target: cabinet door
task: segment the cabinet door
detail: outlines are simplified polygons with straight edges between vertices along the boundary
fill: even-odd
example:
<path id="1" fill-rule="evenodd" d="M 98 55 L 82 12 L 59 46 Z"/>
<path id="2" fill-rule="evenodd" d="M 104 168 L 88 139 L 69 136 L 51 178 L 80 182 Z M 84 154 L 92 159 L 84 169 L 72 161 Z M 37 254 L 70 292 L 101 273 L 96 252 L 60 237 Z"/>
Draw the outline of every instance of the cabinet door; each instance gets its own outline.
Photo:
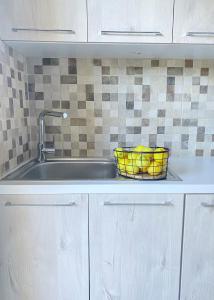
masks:
<path id="1" fill-rule="evenodd" d="M 12 196 L 1 196 L 0 197 L 0 300 L 7 300 L 80 300 L 89 298 L 88 285 L 88 210 L 87 196 L 77 195 L 54 195 L 20 196 L 16 195 Z"/>
<path id="2" fill-rule="evenodd" d="M 3 25 L 0 30 L 1 38 L 4 40 L 18 40 L 41 41 L 87 41 L 87 23 L 86 0 L 30 0 L 1 0 L 0 5 L 0 15 Z"/>
<path id="3" fill-rule="evenodd" d="M 146 195 L 110 194 L 108 195 L 91 195 L 89 203 L 90 227 L 89 231 L 90 249 L 90 267 L 91 299 L 96 300 L 112 299 L 123 300 L 167 300 L 178 299 L 179 287 L 180 261 L 182 226 L 183 200 L 183 195 Z"/>
<path id="4" fill-rule="evenodd" d="M 162 1 L 156 0 L 107 0 L 88 0 L 88 18 L 89 42 L 147 42 L 151 43 L 172 42 L 172 31 L 173 9 L 173 0 L 166 0 Z"/>
<path id="5" fill-rule="evenodd" d="M 214 195 L 188 195 L 186 199 L 186 205 L 183 248 L 182 284 L 181 285 L 181 300 L 214 300 L 214 236 L 213 232 L 214 224 Z"/>
<path id="6" fill-rule="evenodd" d="M 173 38 L 174 42 L 181 43 L 209 43 L 214 44 L 214 4 L 213 0 L 175 0 L 174 21 L 174 33 Z"/>

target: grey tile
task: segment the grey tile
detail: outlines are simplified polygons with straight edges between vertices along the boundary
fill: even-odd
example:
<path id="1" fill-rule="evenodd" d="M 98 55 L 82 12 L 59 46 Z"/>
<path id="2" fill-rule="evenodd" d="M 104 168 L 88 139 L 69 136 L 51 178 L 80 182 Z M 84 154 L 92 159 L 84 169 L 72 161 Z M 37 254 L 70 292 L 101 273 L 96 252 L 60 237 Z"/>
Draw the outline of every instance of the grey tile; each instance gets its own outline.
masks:
<path id="1" fill-rule="evenodd" d="M 24 66 L 23 62 L 22 62 L 18 60 L 17 63 L 17 67 L 18 71 L 24 72 L 22 71 L 24 71 Z"/>
<path id="2" fill-rule="evenodd" d="M 44 100 L 44 93 L 42 92 L 35 92 L 35 100 Z"/>
<path id="3" fill-rule="evenodd" d="M 101 59 L 93 59 L 93 62 L 94 66 L 101 66 L 102 64 L 102 63 Z"/>
<path id="4" fill-rule="evenodd" d="M 52 102 L 52 106 L 55 110 L 56 109 L 60 108 L 60 101 L 56 100 L 53 100 Z"/>
<path id="5" fill-rule="evenodd" d="M 41 65 L 35 65 L 34 68 L 34 74 L 43 74 L 43 66 Z"/>
<path id="6" fill-rule="evenodd" d="M 143 69 L 142 67 L 130 66 L 131 67 L 127 67 L 126 70 L 126 74 L 129 75 L 143 74 Z"/>
<path id="7" fill-rule="evenodd" d="M 61 108 L 64 109 L 70 109 L 70 102 L 68 101 L 61 101 Z"/>
<path id="8" fill-rule="evenodd" d="M 133 110 L 134 108 L 134 102 L 131 102 L 127 101 L 126 104 L 126 109 L 129 110 Z"/>
<path id="9" fill-rule="evenodd" d="M 86 84 L 85 89 L 86 87 L 86 101 L 94 101 L 94 85 L 90 84 Z"/>
<path id="10" fill-rule="evenodd" d="M 110 93 L 102 93 L 102 101 L 110 101 Z"/>
<path id="11" fill-rule="evenodd" d="M 68 58 L 68 74 L 77 74 L 77 67 L 76 58 Z"/>
<path id="12" fill-rule="evenodd" d="M 165 132 L 165 127 L 163 126 L 158 126 L 157 129 L 157 134 L 164 134 Z"/>
<path id="13" fill-rule="evenodd" d="M 118 83 L 118 76 L 102 76 L 102 84 L 106 84 L 117 85 Z"/>
<path id="14" fill-rule="evenodd" d="M 110 134 L 110 142 L 118 142 L 118 134 Z"/>
<path id="15" fill-rule="evenodd" d="M 48 66 L 58 66 L 59 64 L 59 59 L 57 58 L 43 58 L 42 61 L 43 65 Z"/>
<path id="16" fill-rule="evenodd" d="M 193 77 L 192 80 L 192 84 L 195 85 L 200 85 L 200 77 Z"/>
<path id="17" fill-rule="evenodd" d="M 102 75 L 110 75 L 110 67 L 108 66 L 102 66 Z"/>
<path id="18" fill-rule="evenodd" d="M 47 126 L 46 124 L 45 131 L 47 134 L 60 134 L 61 132 L 61 127 L 59 126 Z"/>
<path id="19" fill-rule="evenodd" d="M 102 134 L 103 132 L 103 130 L 102 126 L 96 126 L 95 129 L 95 134 Z"/>
<path id="20" fill-rule="evenodd" d="M 46 84 L 51 84 L 51 75 L 43 75 L 43 83 Z"/>
<path id="21" fill-rule="evenodd" d="M 167 79 L 167 85 L 175 85 L 175 77 L 172 77 L 168 76 Z"/>
<path id="22" fill-rule="evenodd" d="M 211 155 L 213 158 L 214 154 L 214 149 L 211 149 L 210 153 L 210 157 Z"/>
<path id="23" fill-rule="evenodd" d="M 202 149 L 196 149 L 195 154 L 196 156 L 200 156 L 200 157 L 204 155 L 204 150 Z"/>
<path id="24" fill-rule="evenodd" d="M 84 101 L 78 101 L 78 109 L 86 109 L 86 102 Z"/>
<path id="25" fill-rule="evenodd" d="M 71 149 L 63 149 L 63 157 L 71 157 L 72 156 Z"/>
<path id="26" fill-rule="evenodd" d="M 61 84 L 77 84 L 77 76 L 73 75 L 62 75 L 61 74 L 60 79 Z"/>
<path id="27" fill-rule="evenodd" d="M 159 67 L 159 60 L 151 60 L 151 67 Z"/>
<path id="28" fill-rule="evenodd" d="M 181 119 L 179 118 L 174 118 L 173 121 L 173 126 L 181 126 Z"/>
<path id="29" fill-rule="evenodd" d="M 157 113 L 158 118 L 159 117 L 164 118 L 166 114 L 166 110 L 164 109 L 159 109 Z"/>
<path id="30" fill-rule="evenodd" d="M 197 142 L 204 142 L 205 138 L 205 127 L 198 127 L 197 130 Z"/>
<path id="31" fill-rule="evenodd" d="M 183 68 L 181 67 L 167 67 L 167 75 L 176 76 L 182 76 L 183 74 Z"/>
<path id="32" fill-rule="evenodd" d="M 207 94 L 208 90 L 208 86 L 200 86 L 200 94 Z"/>
<path id="33" fill-rule="evenodd" d="M 79 141 L 82 142 L 87 142 L 87 134 L 79 134 Z"/>
<path id="34" fill-rule="evenodd" d="M 157 143 L 157 135 L 155 134 L 149 134 L 149 146 L 152 147 L 156 147 Z"/>
<path id="35" fill-rule="evenodd" d="M 1 62 L 0 64 L 0 74 L 4 73 L 3 72 L 3 68 Z"/>
<path id="36" fill-rule="evenodd" d="M 150 120 L 148 119 L 142 119 L 142 126 L 144 127 L 148 127 L 150 124 Z"/>
<path id="37" fill-rule="evenodd" d="M 148 85 L 143 85 L 142 90 L 142 101 L 147 102 L 151 101 L 150 100 L 150 86 Z"/>
<path id="38" fill-rule="evenodd" d="M 199 106 L 199 103 L 197 102 L 192 102 L 191 105 L 191 109 L 194 110 L 198 110 Z"/>
<path id="39" fill-rule="evenodd" d="M 135 77 L 134 82 L 135 85 L 142 85 L 143 83 L 143 78 L 141 77 Z"/>
<path id="40" fill-rule="evenodd" d="M 182 119 L 182 126 L 185 127 L 185 126 L 188 127 L 197 127 L 198 125 L 198 120 L 196 119 Z"/>

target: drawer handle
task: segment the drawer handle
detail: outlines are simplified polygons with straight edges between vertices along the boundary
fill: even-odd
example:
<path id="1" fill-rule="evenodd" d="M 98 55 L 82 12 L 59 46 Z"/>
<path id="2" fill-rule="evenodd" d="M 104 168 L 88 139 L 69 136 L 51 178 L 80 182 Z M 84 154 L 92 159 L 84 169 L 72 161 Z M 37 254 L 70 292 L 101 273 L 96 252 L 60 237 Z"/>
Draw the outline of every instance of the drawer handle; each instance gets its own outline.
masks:
<path id="1" fill-rule="evenodd" d="M 69 207 L 78 205 L 75 203 L 77 202 L 73 202 L 61 204 L 47 204 L 49 203 L 40 204 L 34 203 L 36 204 L 26 203 L 13 203 L 9 201 L 5 203 L 5 206 L 8 207 Z"/>
<path id="2" fill-rule="evenodd" d="M 161 32 L 157 31 L 101 31 L 101 35 L 108 35 L 125 36 L 163 36 L 163 34 Z"/>
<path id="3" fill-rule="evenodd" d="M 73 30 L 56 29 L 46 29 L 30 28 L 12 28 L 13 33 L 14 32 L 23 31 L 40 32 L 52 32 L 66 34 L 75 34 L 75 31 Z"/>
<path id="4" fill-rule="evenodd" d="M 188 32 L 187 31 L 186 36 L 191 37 L 214 37 L 214 32 Z"/>
<path id="5" fill-rule="evenodd" d="M 170 201 L 163 202 L 157 203 L 149 203 L 133 202 L 134 203 L 129 202 L 125 203 L 126 202 L 111 202 L 108 201 L 104 202 L 104 205 L 107 206 L 173 206 L 174 204 Z"/>
<path id="6" fill-rule="evenodd" d="M 214 208 L 214 204 L 210 204 L 206 202 L 202 202 L 201 205 L 202 206 L 206 208 Z"/>

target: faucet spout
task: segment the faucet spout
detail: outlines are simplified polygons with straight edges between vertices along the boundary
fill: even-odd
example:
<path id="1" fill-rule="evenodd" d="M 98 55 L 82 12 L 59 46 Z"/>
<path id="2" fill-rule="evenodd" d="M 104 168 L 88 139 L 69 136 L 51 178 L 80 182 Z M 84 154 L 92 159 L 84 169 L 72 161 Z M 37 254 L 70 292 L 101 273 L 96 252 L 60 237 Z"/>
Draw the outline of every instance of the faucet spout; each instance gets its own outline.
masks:
<path id="1" fill-rule="evenodd" d="M 44 162 L 46 159 L 46 154 L 49 153 L 54 153 L 55 151 L 54 147 L 52 148 L 46 148 L 45 145 L 44 137 L 45 133 L 45 116 L 60 117 L 65 119 L 68 116 L 66 112 L 51 111 L 45 110 L 41 112 L 39 116 L 39 134 L 38 153 L 38 161 L 40 162 Z"/>

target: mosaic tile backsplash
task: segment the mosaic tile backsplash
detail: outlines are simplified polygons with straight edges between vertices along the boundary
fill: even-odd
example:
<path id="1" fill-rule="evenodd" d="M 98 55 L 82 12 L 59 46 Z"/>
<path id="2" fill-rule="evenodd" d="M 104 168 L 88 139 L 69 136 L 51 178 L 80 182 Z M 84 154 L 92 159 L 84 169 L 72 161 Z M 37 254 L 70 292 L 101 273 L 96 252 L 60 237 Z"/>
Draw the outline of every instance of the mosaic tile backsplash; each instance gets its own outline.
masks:
<path id="1" fill-rule="evenodd" d="M 41 110 L 46 109 L 65 111 L 70 115 L 67 120 L 47 118 L 46 137 L 49 144 L 55 136 L 56 154 L 60 156 L 111 156 L 113 148 L 120 146 L 130 146 L 140 144 L 153 146 L 157 145 L 169 147 L 174 155 L 214 156 L 214 60 L 184 60 L 96 59 L 54 58 L 30 58 L 28 62 L 28 85 L 30 109 L 32 128 L 32 138 L 36 150 L 37 134 L 37 117 Z"/>
<path id="2" fill-rule="evenodd" d="M 13 49 L 8 47 L 0 41 L 0 177 L 8 171 L 14 168 L 24 162 L 30 159 L 31 155 L 30 146 L 30 123 L 28 94 L 27 85 L 26 66 L 26 62 L 24 58 L 13 51 Z"/>

